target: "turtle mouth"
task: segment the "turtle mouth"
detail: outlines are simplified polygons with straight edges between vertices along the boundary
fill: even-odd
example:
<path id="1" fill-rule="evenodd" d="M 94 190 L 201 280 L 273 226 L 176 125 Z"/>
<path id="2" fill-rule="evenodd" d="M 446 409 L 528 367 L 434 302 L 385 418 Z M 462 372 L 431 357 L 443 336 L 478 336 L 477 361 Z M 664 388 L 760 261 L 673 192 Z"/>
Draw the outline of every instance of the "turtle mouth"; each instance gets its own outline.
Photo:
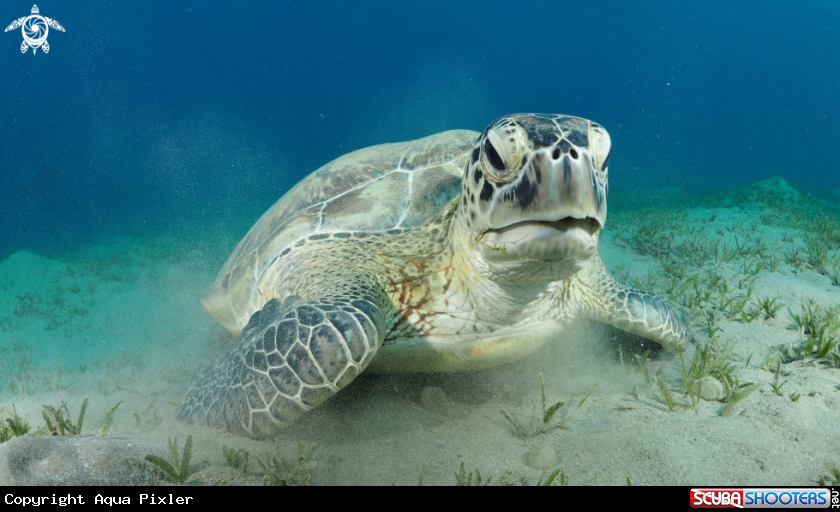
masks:
<path id="1" fill-rule="evenodd" d="M 550 220 L 532 219 L 519 221 L 497 228 L 488 230 L 488 233 L 496 233 L 500 234 L 523 228 L 527 230 L 535 230 L 547 229 L 565 233 L 571 230 L 580 230 L 592 236 L 598 233 L 603 226 L 596 218 L 592 217 L 576 218 L 571 216 L 567 216 L 557 220 Z"/>
<path id="2" fill-rule="evenodd" d="M 555 220 L 525 219 L 500 228 L 488 230 L 482 238 L 479 249 L 485 258 L 497 262 L 523 262 L 527 261 L 542 262 L 559 261 L 568 262 L 588 259 L 595 251 L 597 244 L 597 234 L 601 227 L 600 221 L 592 217 L 577 218 L 568 216 Z"/>
<path id="3" fill-rule="evenodd" d="M 599 221 L 593 217 L 587 217 L 580 219 L 572 217 L 565 217 L 557 221 L 529 221 L 533 222 L 562 231 L 567 231 L 570 229 L 581 229 L 591 235 L 596 234 L 602 227 Z"/>

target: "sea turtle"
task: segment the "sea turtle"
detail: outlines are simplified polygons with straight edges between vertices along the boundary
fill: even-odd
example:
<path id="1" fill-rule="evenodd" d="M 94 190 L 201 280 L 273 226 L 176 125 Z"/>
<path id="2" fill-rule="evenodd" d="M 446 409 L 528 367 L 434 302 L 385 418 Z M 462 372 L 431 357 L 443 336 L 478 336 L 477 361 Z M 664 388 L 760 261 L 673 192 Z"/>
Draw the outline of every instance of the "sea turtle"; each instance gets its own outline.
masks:
<path id="1" fill-rule="evenodd" d="M 38 5 L 33 5 L 30 16 L 20 18 L 13 21 L 10 25 L 6 27 L 5 33 L 20 27 L 24 40 L 21 45 L 21 52 L 24 53 L 31 47 L 34 55 L 40 46 L 45 53 L 49 53 L 50 48 L 47 39 L 50 27 L 60 31 L 65 32 L 65 30 L 56 20 L 46 17 L 40 15 Z"/>
<path id="2" fill-rule="evenodd" d="M 585 119 L 563 115 L 515 114 L 495 120 L 481 134 L 464 130 L 448 131 L 414 141 L 374 146 L 347 154 L 319 168 L 286 193 L 256 223 L 232 253 L 203 302 L 210 315 L 237 337 L 216 366 L 199 376 L 180 407 L 179 418 L 257 437 L 269 436 L 337 393 L 364 370 L 382 372 L 454 372 L 489 368 L 523 358 L 556 338 L 564 325 L 581 315 L 650 339 L 664 346 L 685 349 L 688 333 L 670 306 L 661 297 L 617 283 L 608 275 L 596 251 L 599 231 L 606 220 L 610 138 L 604 127 Z"/>

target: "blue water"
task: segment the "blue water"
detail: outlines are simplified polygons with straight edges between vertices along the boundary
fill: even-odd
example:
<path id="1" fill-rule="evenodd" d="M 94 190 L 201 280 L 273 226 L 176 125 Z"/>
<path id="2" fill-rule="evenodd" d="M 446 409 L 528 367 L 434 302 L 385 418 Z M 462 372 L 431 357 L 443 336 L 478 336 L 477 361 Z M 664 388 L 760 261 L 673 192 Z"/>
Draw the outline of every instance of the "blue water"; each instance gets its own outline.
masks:
<path id="1" fill-rule="evenodd" d="M 840 4 L 833 1 L 580 2 L 396 1 L 147 2 L 55 1 L 39 4 L 41 14 L 58 20 L 67 32 L 49 32 L 50 53 L 20 54 L 21 29 L 2 34 L 0 44 L 0 256 L 22 249 L 49 251 L 86 243 L 107 235 L 152 227 L 238 226 L 249 223 L 302 176 L 328 160 L 364 145 L 415 138 L 454 127 L 480 130 L 496 117 L 519 111 L 562 112 L 591 118 L 606 126 L 612 135 L 611 192 L 639 195 L 652 186 L 728 188 L 778 175 L 806 190 L 823 191 L 840 187 L 836 141 L 840 139 Z M 7 22 L 29 14 L 30 2 L 13 1 L 0 6 L 0 18 Z"/>
<path id="2" fill-rule="evenodd" d="M 205 462 L 216 456 L 201 483 L 232 476 L 219 470 L 221 445 L 238 441 L 176 420 L 176 411 L 191 378 L 223 352 L 229 340 L 198 302 L 232 249 L 265 210 L 310 171 L 349 151 L 374 144 L 408 140 L 455 128 L 482 130 L 495 119 L 516 112 L 564 113 L 594 119 L 611 133 L 609 220 L 599 248 L 613 276 L 657 292 L 677 282 L 663 264 L 632 245 L 645 227 L 679 247 L 738 249 L 737 260 L 689 269 L 684 282 L 720 271 L 732 286 L 705 300 L 692 329 L 705 339 L 699 320 L 712 320 L 739 296 L 757 302 L 778 297 L 785 309 L 749 325 L 729 310 L 707 334 L 734 348 L 741 379 L 763 386 L 744 403 L 756 404 L 744 417 L 722 418 L 718 401 L 689 407 L 685 395 L 671 415 L 651 382 L 641 383 L 644 358 L 626 366 L 609 358 L 608 332 L 584 323 L 535 358 L 476 376 L 375 377 L 343 392 L 283 434 L 287 446 L 320 444 L 320 483 L 414 483 L 425 467 L 431 483 L 449 482 L 459 465 L 521 472 L 533 444 L 518 443 L 498 408 L 522 414 L 545 374 L 549 400 L 566 400 L 571 426 L 547 437 L 576 483 L 734 483 L 812 483 L 837 463 L 838 446 L 823 426 L 837 423 L 839 375 L 827 360 L 785 363 L 783 393 L 773 392 L 772 355 L 802 342 L 804 333 L 789 328 L 795 314 L 814 308 L 837 312 L 839 275 L 810 262 L 820 241 L 838 258 L 835 214 L 776 180 L 746 189 L 706 209 L 668 211 L 666 200 L 729 191 L 776 176 L 837 208 L 840 193 L 840 2 L 833 0 L 647 1 L 347 0 L 163 1 L 43 0 L 39 14 L 57 20 L 66 30 L 49 29 L 49 50 L 21 51 L 21 29 L 0 34 L 0 425 L 13 406 L 38 429 L 44 404 L 67 401 L 74 415 L 83 397 L 91 396 L 90 426 L 123 399 L 113 430 L 133 443 L 156 435 L 162 451 L 168 438 L 195 433 Z M 31 13 L 33 0 L 0 2 L 0 28 Z M 421 394 L 432 387 L 466 414 L 437 413 Z M 656 366 L 675 392 L 681 386 L 676 355 Z M 662 206 L 651 214 L 620 206 Z M 253 466 L 249 478 L 231 484 L 263 481 Z M 790 439 L 808 441 L 779 452 Z M 741 208 L 764 195 L 773 201 Z"/>

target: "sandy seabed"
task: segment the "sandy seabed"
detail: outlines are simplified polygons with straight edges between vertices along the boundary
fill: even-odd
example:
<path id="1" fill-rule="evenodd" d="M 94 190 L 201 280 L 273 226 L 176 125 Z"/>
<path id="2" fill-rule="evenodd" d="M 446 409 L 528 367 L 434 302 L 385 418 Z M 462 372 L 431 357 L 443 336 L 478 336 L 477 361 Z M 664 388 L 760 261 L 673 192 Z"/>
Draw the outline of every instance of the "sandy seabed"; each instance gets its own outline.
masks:
<path id="1" fill-rule="evenodd" d="M 692 314 L 695 344 L 681 357 L 606 326 L 580 321 L 559 332 L 555 343 L 528 358 L 496 369 L 471 374 L 364 376 L 271 441 L 257 441 L 177 421 L 175 412 L 193 376 L 222 353 L 227 339 L 198 303 L 237 240 L 186 240 L 182 237 L 141 234 L 114 239 L 78 252 L 45 256 L 20 251 L 0 262 L 0 403 L 5 418 L 16 414 L 31 425 L 30 435 L 0 444 L 0 484 L 168 483 L 170 479 L 143 457 L 149 453 L 168 459 L 170 439 L 177 438 L 179 450 L 192 435 L 191 484 L 261 485 L 266 477 L 261 464 L 274 459 L 276 473 L 290 483 L 337 484 L 453 485 L 463 462 L 466 474 L 478 470 L 484 483 L 535 483 L 557 469 L 570 485 L 756 485 L 814 485 L 840 463 L 840 371 L 832 356 L 821 358 L 795 351 L 808 336 L 793 319 L 805 309 L 840 312 L 840 288 L 830 270 L 809 264 L 807 242 L 815 236 L 814 223 L 791 221 L 791 209 L 814 203 L 815 212 L 837 225 L 836 213 L 777 179 L 759 183 L 735 192 L 681 204 L 665 199 L 654 209 L 612 207 L 599 251 L 613 275 L 673 297 L 690 295 L 686 282 L 715 268 L 729 284 L 729 292 L 714 291 Z M 756 389 L 735 404 L 719 400 L 692 402 L 682 378 L 682 368 L 692 360 L 695 348 L 710 343 L 728 357 L 727 369 L 741 390 Z M 80 437 L 31 436 L 45 426 L 44 407 L 65 405 L 73 423 L 85 398 L 89 400 Z M 544 380 L 547 405 L 564 402 L 552 419 L 550 431 L 523 439 L 501 410 L 527 430 L 541 421 L 540 373 Z M 673 253 L 686 242 L 720 246 L 706 260 L 679 252 L 685 268 L 673 270 Z M 540 445 L 548 446 L 549 472 L 530 468 L 528 456 Z M 222 447 L 250 454 L 245 468 L 229 468 Z M 783 306 L 771 317 L 748 318 L 766 297 Z M 740 295 L 747 298 L 742 316 L 721 302 Z M 828 239 L 828 259 L 840 256 L 840 243 Z M 111 426 L 103 433 L 106 414 L 118 403 Z M 789 208 L 775 209 L 768 196 L 780 198 Z M 729 262 L 722 251 L 741 247 Z M 671 390 L 673 411 L 660 384 Z M 658 228 L 648 241 L 643 226 Z M 790 263 L 786 255 L 801 255 Z"/>

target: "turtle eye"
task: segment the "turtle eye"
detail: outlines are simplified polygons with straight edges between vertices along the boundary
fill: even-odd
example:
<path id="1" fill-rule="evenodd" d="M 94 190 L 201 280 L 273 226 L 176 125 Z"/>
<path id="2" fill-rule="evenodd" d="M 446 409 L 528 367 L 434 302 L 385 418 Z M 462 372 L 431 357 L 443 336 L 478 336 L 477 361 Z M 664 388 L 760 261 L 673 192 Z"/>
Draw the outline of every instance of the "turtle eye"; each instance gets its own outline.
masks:
<path id="1" fill-rule="evenodd" d="M 484 146 L 484 153 L 488 161 L 496 170 L 503 171 L 505 170 L 505 166 L 504 162 L 499 154 L 489 139 L 485 139 Z"/>

